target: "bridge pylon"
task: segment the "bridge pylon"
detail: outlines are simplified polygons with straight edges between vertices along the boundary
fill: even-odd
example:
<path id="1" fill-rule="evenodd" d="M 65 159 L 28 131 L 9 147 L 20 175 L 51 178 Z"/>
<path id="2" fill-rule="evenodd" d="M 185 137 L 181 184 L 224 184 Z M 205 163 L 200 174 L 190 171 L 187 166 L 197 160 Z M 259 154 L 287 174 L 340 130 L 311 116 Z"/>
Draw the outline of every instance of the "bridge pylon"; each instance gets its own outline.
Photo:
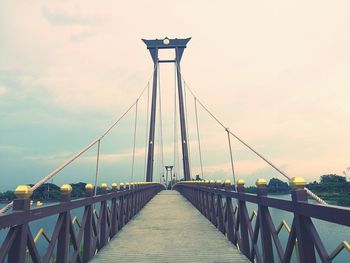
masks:
<path id="1" fill-rule="evenodd" d="M 185 114 L 183 93 L 182 80 L 180 66 L 180 62 L 185 48 L 191 38 L 181 39 L 171 39 L 167 38 L 162 39 L 148 40 L 142 39 L 150 53 L 154 64 L 151 110 L 150 117 L 150 127 L 148 145 L 148 147 L 146 177 L 146 182 L 153 182 L 154 145 L 156 113 L 157 91 L 157 81 L 158 67 L 159 63 L 175 63 L 177 71 L 178 97 L 180 118 L 181 138 L 182 152 L 183 162 L 184 178 L 186 181 L 191 180 L 189 161 L 188 144 Z M 171 60 L 159 60 L 158 53 L 159 49 L 175 49 L 175 59 Z"/>

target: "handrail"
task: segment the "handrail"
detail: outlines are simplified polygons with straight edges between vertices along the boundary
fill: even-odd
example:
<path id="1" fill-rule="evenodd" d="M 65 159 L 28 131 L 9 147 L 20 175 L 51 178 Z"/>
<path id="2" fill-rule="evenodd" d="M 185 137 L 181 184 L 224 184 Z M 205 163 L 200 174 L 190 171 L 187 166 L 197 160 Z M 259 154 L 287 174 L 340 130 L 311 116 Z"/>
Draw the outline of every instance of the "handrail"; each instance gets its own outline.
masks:
<path id="1" fill-rule="evenodd" d="M 311 219 L 314 218 L 345 226 L 350 227 L 350 209 L 343 207 L 308 203 L 306 191 L 300 181 L 292 185 L 291 200 L 283 200 L 267 196 L 266 179 L 257 179 L 257 194 L 249 194 L 244 192 L 244 184 L 243 180 L 238 180 L 237 192 L 228 180 L 223 183 L 219 181 L 185 181 L 175 184 L 174 189 L 178 191 L 185 197 L 225 235 L 252 262 L 274 262 L 274 250 L 280 262 L 291 262 L 294 248 L 296 252 L 296 261 L 303 263 L 316 263 L 316 250 L 322 262 L 330 262 L 344 249 L 350 251 L 350 244 L 346 241 L 342 241 L 332 253 L 328 253 Z M 274 208 L 293 213 L 293 221 L 290 227 L 284 219 L 275 228 L 269 209 Z M 288 233 L 288 242 L 284 248 L 278 236 L 284 226 Z M 249 216 L 246 203 L 252 203 L 257 205 L 258 209 Z M 237 202 L 237 211 L 233 205 L 234 198 Z"/>
<path id="2" fill-rule="evenodd" d="M 132 217 L 150 200 L 160 191 L 164 189 L 164 185 L 157 183 L 133 183 L 129 184 L 120 184 L 119 190 L 114 183 L 109 191 L 104 183 L 100 195 L 93 196 L 94 187 L 87 185 L 85 198 L 73 200 L 70 199 L 71 188 L 67 188 L 61 187 L 61 197 L 59 203 L 38 208 L 31 209 L 29 195 L 24 196 L 19 193 L 14 201 L 14 207 L 11 213 L 4 215 L 0 215 L 0 231 L 6 228 L 10 228 L 4 241 L 0 245 L 0 262 L 3 262 L 6 258 L 8 262 L 41 262 L 50 263 L 52 258 L 57 262 L 86 262 L 92 258 L 100 249 L 106 245 L 113 236 L 115 236 L 122 227 L 129 222 Z M 34 238 L 28 223 L 43 218 L 48 217 L 53 215 L 58 215 L 58 219 L 53 227 L 52 236 L 48 235 L 43 228 L 40 228 Z M 42 235 L 48 243 L 45 253 L 41 255 L 43 251 L 38 251 L 37 242 Z M 71 210 L 82 207 L 85 211 L 79 221 L 75 215 L 72 220 Z M 100 203 L 99 208 L 94 213 L 94 208 L 96 203 Z M 54 249 L 57 245 L 57 254 L 54 256 Z M 75 223 L 79 228 L 73 227 Z"/>
<path id="3" fill-rule="evenodd" d="M 124 117 L 138 102 L 143 95 L 145 91 L 148 87 L 153 74 L 154 73 L 152 73 L 150 78 L 146 85 L 142 90 L 138 97 L 137 98 L 120 117 L 116 120 L 100 135 L 95 139 L 89 143 L 80 150 L 74 155 L 63 163 L 58 167 L 45 176 L 31 187 L 33 191 L 49 180 L 61 171 L 66 167 L 72 163 L 82 155 L 90 149 L 91 149 L 97 142 L 99 146 L 101 141 Z M 0 209 L 0 215 L 7 213 L 12 207 L 14 202 L 10 202 L 4 207 Z M 96 177 L 97 175 L 97 170 L 98 166 L 96 169 Z M 156 69 L 156 65 L 153 71 L 154 72 Z"/>
<path id="4" fill-rule="evenodd" d="M 231 131 L 227 126 L 223 124 L 223 122 L 218 119 L 217 116 L 212 113 L 204 103 L 200 100 L 198 98 L 186 82 L 183 77 L 183 74 L 181 73 L 181 78 L 183 79 L 185 90 L 187 88 L 193 97 L 196 103 L 198 102 L 200 105 L 217 123 L 220 126 L 224 129 L 228 136 L 228 140 L 230 152 L 231 165 L 232 169 L 234 182 L 234 186 L 236 186 L 235 180 L 236 182 L 234 171 L 232 155 L 230 138 L 230 134 L 232 136 L 252 152 L 262 160 L 274 169 L 280 174 L 290 181 L 291 177 L 290 176 L 271 161 L 263 155 L 260 153 L 250 145 L 236 134 Z M 308 188 L 304 187 L 305 190 L 307 194 L 321 204 L 327 205 L 329 204 L 310 190 Z M 179 69 L 180 73 L 181 72 L 180 68 Z M 177 64 L 178 67 L 180 66 Z"/>

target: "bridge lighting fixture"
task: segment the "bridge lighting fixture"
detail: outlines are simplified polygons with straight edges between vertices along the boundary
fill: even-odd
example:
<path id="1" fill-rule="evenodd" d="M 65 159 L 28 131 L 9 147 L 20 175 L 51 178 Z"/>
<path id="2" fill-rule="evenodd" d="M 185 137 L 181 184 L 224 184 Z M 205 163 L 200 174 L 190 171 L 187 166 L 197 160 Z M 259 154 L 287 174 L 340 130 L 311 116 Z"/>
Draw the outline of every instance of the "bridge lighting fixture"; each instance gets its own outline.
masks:
<path id="1" fill-rule="evenodd" d="M 170 42 L 171 41 L 167 38 L 166 37 L 163 41 L 164 46 L 165 45 L 168 45 Z"/>

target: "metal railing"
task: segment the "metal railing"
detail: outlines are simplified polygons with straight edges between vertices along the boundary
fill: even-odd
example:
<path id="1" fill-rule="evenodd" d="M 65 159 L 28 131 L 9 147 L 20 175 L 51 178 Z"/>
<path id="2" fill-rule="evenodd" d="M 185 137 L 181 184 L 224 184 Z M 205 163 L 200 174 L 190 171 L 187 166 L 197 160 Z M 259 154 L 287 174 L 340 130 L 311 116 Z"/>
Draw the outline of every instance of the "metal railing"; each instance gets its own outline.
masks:
<path id="1" fill-rule="evenodd" d="M 318 219 L 332 223 L 350 227 L 350 208 L 308 203 L 306 190 L 304 189 L 305 181 L 293 181 L 294 177 L 291 182 L 292 189 L 291 194 L 291 200 L 285 200 L 273 198 L 267 196 L 266 180 L 262 179 L 257 180 L 257 194 L 249 194 L 244 192 L 244 180 L 237 180 L 237 191 L 234 191 L 230 182 L 221 183 L 221 181 L 192 181 L 176 183 L 173 190 L 177 190 L 186 198 L 206 217 L 252 262 L 258 262 L 270 263 L 275 262 L 274 253 L 277 254 L 277 262 L 292 262 L 293 249 L 296 250 L 296 261 L 303 263 L 310 263 L 317 262 L 317 253 L 321 262 L 331 262 L 344 249 L 350 250 L 348 241 L 341 242 L 329 255 L 317 231 L 312 219 Z M 291 228 L 284 219 L 276 228 L 270 213 L 270 208 L 278 209 L 292 213 L 293 217 Z M 279 235 L 283 227 L 287 230 L 288 240 L 283 247 Z M 256 204 L 258 209 L 249 218 L 247 203 Z M 233 205 L 233 199 L 237 201 L 237 207 Z"/>
<path id="2" fill-rule="evenodd" d="M 70 200 L 71 186 L 61 187 L 61 198 L 59 203 L 38 208 L 30 209 L 30 194 L 18 194 L 13 204 L 13 211 L 8 214 L 0 216 L 0 231 L 8 231 L 6 236 L 0 247 L 0 262 L 14 262 L 18 263 L 31 262 L 39 263 L 42 262 L 86 262 L 90 259 L 116 235 L 121 228 L 159 192 L 164 189 L 164 186 L 158 183 L 133 183 L 125 185 L 121 183 L 119 189 L 113 184 L 112 189 L 108 192 L 106 183 L 102 185 L 102 194 L 93 196 L 94 188 L 92 185 L 87 185 L 87 197 L 74 200 Z M 29 225 L 30 222 L 52 216 L 58 214 L 58 218 L 53 228 L 51 237 L 41 228 L 34 238 Z M 44 255 L 40 255 L 36 242 L 42 235 L 49 245 L 45 248 Z M 74 216 L 72 220 L 71 210 L 83 207 L 84 211 L 80 221 Z"/>

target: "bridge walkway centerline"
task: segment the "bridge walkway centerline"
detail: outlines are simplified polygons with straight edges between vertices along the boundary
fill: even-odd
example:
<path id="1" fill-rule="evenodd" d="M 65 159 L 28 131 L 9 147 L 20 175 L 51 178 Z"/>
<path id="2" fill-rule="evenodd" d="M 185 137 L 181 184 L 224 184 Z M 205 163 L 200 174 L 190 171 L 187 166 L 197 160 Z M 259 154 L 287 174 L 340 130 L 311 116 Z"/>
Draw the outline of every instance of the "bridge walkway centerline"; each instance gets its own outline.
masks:
<path id="1" fill-rule="evenodd" d="M 92 258 L 91 262 L 202 262 L 249 262 L 247 258 L 195 208 L 180 194 L 176 191 L 167 190 L 159 193 L 110 241 L 108 245 L 101 250 Z"/>

